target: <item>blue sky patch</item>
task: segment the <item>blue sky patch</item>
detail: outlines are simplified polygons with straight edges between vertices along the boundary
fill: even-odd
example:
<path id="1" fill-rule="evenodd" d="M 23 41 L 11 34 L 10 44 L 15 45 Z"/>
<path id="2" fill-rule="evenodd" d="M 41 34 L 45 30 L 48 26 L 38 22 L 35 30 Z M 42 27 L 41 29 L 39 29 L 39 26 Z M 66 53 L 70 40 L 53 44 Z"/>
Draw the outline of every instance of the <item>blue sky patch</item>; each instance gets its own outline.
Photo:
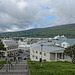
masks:
<path id="1" fill-rule="evenodd" d="M 48 21 L 57 17 L 53 16 L 52 16 L 50 17 L 45 18 L 42 20 L 48 20 Z"/>
<path id="2" fill-rule="evenodd" d="M 44 9 L 48 9 L 46 10 L 52 9 L 50 7 L 46 6 L 47 7 L 43 6 L 41 7 Z"/>

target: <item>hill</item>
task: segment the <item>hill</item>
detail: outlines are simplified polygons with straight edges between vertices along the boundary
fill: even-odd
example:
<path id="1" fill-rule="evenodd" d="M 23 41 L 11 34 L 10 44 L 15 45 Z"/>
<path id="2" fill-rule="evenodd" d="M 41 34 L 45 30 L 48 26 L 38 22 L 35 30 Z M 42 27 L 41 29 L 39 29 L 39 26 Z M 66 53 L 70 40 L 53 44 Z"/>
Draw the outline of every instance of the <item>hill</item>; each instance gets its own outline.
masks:
<path id="1" fill-rule="evenodd" d="M 65 25 L 55 26 L 54 27 L 40 28 L 32 29 L 23 31 L 13 32 L 4 33 L 0 34 L 0 36 L 5 36 L 10 37 L 8 36 L 13 37 L 53 37 L 57 35 L 64 35 L 69 38 L 75 38 L 75 24 L 69 24 Z"/>

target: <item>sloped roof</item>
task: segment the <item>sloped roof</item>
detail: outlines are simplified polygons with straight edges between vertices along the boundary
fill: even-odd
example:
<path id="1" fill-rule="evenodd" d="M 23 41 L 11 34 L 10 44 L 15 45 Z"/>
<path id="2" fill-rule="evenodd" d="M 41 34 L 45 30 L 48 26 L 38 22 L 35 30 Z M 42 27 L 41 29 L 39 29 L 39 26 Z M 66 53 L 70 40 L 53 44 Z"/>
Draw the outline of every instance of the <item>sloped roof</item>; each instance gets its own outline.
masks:
<path id="1" fill-rule="evenodd" d="M 48 52 L 52 52 L 60 50 L 64 50 L 64 48 L 53 46 L 49 46 L 43 45 L 42 50 Z M 37 50 L 41 50 L 41 45 L 39 44 L 32 44 L 31 47 Z"/>
<path id="2" fill-rule="evenodd" d="M 10 46 L 18 46 L 16 42 L 16 41 L 13 40 L 11 39 L 12 40 L 6 39 L 1 40 L 4 42 L 7 47 Z"/>
<path id="3" fill-rule="evenodd" d="M 30 47 L 30 45 L 20 45 L 17 47 Z"/>
<path id="4" fill-rule="evenodd" d="M 70 43 L 69 44 L 70 46 L 75 45 L 75 39 L 68 39 L 64 40 L 53 40 L 53 42 L 55 42 L 59 44 L 63 43 L 64 42 Z"/>

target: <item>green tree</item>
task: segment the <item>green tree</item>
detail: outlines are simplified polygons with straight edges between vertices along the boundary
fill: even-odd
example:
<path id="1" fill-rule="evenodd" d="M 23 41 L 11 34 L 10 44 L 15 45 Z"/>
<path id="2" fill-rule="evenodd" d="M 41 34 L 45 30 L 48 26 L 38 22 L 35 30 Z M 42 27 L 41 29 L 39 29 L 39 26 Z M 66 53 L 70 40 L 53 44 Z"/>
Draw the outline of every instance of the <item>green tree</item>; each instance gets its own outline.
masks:
<path id="1" fill-rule="evenodd" d="M 6 49 L 4 46 L 3 42 L 2 42 L 0 38 L 0 56 L 4 57 L 4 56 Z"/>
<path id="2" fill-rule="evenodd" d="M 67 48 L 64 50 L 65 54 L 69 56 L 71 59 L 73 64 L 74 63 L 75 65 L 75 45 L 74 45 L 72 46 L 71 46 Z"/>

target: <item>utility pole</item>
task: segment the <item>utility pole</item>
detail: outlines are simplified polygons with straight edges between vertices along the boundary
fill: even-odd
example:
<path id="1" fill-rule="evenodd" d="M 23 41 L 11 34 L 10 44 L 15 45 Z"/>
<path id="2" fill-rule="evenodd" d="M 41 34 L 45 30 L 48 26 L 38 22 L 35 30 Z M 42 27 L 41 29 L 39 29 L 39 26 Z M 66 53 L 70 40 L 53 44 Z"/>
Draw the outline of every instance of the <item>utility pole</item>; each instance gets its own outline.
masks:
<path id="1" fill-rule="evenodd" d="M 8 54 L 6 55 L 6 72 L 8 72 L 8 58 L 7 57 L 8 57 Z M 6 52 L 7 53 L 7 52 Z"/>
<path id="2" fill-rule="evenodd" d="M 41 45 L 41 69 L 42 67 L 42 51 L 43 45 Z"/>

